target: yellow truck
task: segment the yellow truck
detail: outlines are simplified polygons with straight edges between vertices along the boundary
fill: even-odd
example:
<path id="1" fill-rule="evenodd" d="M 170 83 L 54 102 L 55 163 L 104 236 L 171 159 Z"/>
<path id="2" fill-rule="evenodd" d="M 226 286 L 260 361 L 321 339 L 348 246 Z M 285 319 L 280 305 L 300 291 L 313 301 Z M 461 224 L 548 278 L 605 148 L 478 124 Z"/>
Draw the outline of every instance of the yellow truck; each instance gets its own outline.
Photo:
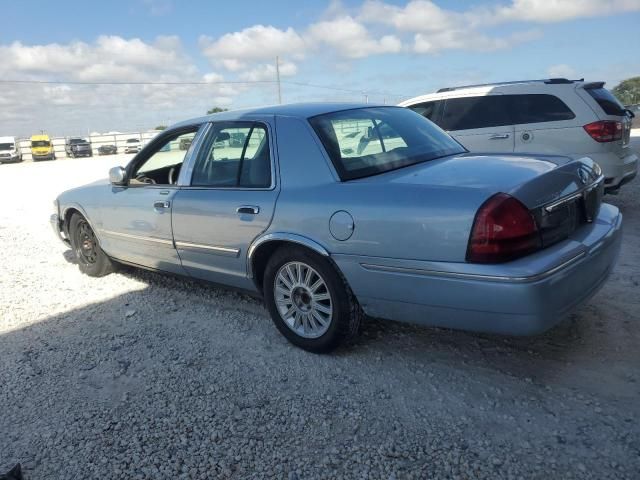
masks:
<path id="1" fill-rule="evenodd" d="M 46 160 L 55 160 L 55 153 L 53 145 L 50 138 L 47 134 L 40 134 L 31 136 L 31 152 L 33 161 Z"/>

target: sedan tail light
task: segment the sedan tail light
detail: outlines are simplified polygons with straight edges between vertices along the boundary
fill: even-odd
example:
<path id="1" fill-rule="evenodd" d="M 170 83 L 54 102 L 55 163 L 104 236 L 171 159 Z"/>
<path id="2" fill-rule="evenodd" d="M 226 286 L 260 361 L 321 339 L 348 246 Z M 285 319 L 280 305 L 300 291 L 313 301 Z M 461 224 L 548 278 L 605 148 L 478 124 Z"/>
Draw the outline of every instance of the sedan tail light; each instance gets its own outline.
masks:
<path id="1" fill-rule="evenodd" d="M 597 121 L 583 126 L 584 130 L 596 141 L 601 143 L 621 140 L 623 135 L 623 127 L 621 122 L 615 121 Z"/>
<path id="2" fill-rule="evenodd" d="M 532 214 L 520 201 L 509 195 L 502 193 L 498 193 L 487 200 L 480 208 L 476 214 L 468 246 L 466 258 L 468 262 L 479 263 L 497 263 L 509 261 L 523 256 L 541 248 L 541 240 L 536 222 Z"/>

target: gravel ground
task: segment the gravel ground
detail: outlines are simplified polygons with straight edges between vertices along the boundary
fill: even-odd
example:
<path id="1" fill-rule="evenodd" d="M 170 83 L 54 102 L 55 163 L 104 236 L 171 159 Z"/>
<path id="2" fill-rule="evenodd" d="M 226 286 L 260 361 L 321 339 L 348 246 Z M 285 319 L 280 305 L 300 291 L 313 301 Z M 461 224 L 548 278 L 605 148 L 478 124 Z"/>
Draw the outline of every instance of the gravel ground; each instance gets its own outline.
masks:
<path id="1" fill-rule="evenodd" d="M 473 334 L 369 320 L 356 344 L 328 356 L 316 356 L 290 346 L 273 326 L 260 300 L 205 284 L 127 268 L 99 280 L 80 275 L 69 251 L 53 236 L 48 221 L 53 197 L 65 188 L 105 176 L 108 167 L 126 161 L 120 157 L 107 157 L 0 166 L 4 205 L 0 212 L 0 238 L 4 251 L 0 283 L 0 472 L 21 461 L 30 479 L 247 478 L 305 479 L 309 478 L 588 479 L 637 479 L 640 471 L 640 327 L 640 210 L 640 180 L 631 184 L 618 196 L 606 198 L 622 209 L 626 220 L 622 256 L 608 284 L 587 304 L 547 334 L 527 339 Z"/>

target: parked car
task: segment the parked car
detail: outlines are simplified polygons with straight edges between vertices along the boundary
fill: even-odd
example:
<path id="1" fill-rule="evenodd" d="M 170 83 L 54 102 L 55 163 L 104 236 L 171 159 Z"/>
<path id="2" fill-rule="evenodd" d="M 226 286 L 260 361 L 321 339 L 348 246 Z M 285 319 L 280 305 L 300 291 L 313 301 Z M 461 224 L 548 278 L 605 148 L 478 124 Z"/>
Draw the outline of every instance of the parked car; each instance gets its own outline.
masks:
<path id="1" fill-rule="evenodd" d="M 215 114 L 177 124 L 156 137 L 125 167 L 112 168 L 107 180 L 64 192 L 57 199 L 51 221 L 55 233 L 75 251 L 80 271 L 95 277 L 107 274 L 120 262 L 216 282 L 261 293 L 277 329 L 292 343 L 310 351 L 328 351 L 355 333 L 363 315 L 452 328 L 519 335 L 535 334 L 553 326 L 563 315 L 592 296 L 610 275 L 620 249 L 622 216 L 616 207 L 602 202 L 604 179 L 599 166 L 587 157 L 573 160 L 564 156 L 474 155 L 428 120 L 406 108 L 352 104 L 297 104 Z M 168 143 L 195 133 L 194 147 L 180 157 L 157 153 Z M 238 130 L 249 136 L 246 149 L 215 146 Z M 348 145 L 364 143 L 358 154 Z"/>
<path id="2" fill-rule="evenodd" d="M 192 138 L 182 138 L 179 143 L 179 149 L 182 150 L 188 150 L 191 145 L 192 141 Z"/>
<path id="3" fill-rule="evenodd" d="M 632 128 L 640 128 L 640 104 L 632 104 L 634 105 L 629 105 L 624 107 L 631 113 L 632 117 Z"/>
<path id="4" fill-rule="evenodd" d="M 33 161 L 48 160 L 56 160 L 55 150 L 50 138 L 47 134 L 41 134 L 39 135 L 33 135 L 30 140 L 31 140 L 31 152 Z"/>
<path id="5" fill-rule="evenodd" d="M 130 138 L 126 140 L 125 144 L 124 153 L 139 153 L 142 147 L 140 140 L 136 138 Z"/>
<path id="6" fill-rule="evenodd" d="M 98 149 L 98 154 L 101 155 L 107 155 L 116 154 L 117 152 L 117 146 L 112 144 L 108 144 L 104 145 L 101 145 Z"/>
<path id="7" fill-rule="evenodd" d="M 65 150 L 67 157 L 73 158 L 78 157 L 92 157 L 92 148 L 90 143 L 86 139 L 82 138 L 67 138 L 65 142 Z"/>
<path id="8" fill-rule="evenodd" d="M 245 140 L 246 139 L 244 134 L 242 133 L 230 133 L 229 146 L 232 147 L 237 148 L 241 148 L 244 146 Z"/>
<path id="9" fill-rule="evenodd" d="M 453 136 L 472 152 L 514 152 L 519 154 L 538 153 L 568 155 L 574 158 L 588 156 L 600 164 L 605 176 L 605 190 L 613 193 L 636 176 L 638 168 L 638 156 L 629 146 L 631 123 L 631 117 L 614 95 L 604 88 L 604 82 L 585 82 L 581 80 L 550 79 L 511 82 L 439 89 L 437 93 L 417 97 L 401 103 L 428 118 Z"/>
<path id="10" fill-rule="evenodd" d="M 14 163 L 22 161 L 22 155 L 19 148 L 15 137 L 5 136 L 0 138 L 0 163 Z"/>

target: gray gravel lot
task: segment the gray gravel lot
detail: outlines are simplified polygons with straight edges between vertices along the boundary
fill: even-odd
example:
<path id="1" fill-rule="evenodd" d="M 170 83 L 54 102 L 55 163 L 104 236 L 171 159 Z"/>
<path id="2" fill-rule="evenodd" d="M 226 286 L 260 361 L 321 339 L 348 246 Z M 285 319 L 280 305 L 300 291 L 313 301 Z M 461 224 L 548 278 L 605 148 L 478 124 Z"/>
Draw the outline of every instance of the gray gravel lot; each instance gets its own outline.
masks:
<path id="1" fill-rule="evenodd" d="M 0 472 L 20 460 L 30 479 L 243 478 L 306 478 L 591 479 L 637 479 L 640 475 L 640 210 L 640 180 L 629 185 L 619 196 L 606 198 L 626 215 L 623 249 L 617 268 L 603 290 L 562 324 L 542 336 L 526 339 L 473 334 L 369 320 L 356 344 L 327 357 L 310 354 L 290 346 L 273 326 L 259 299 L 201 283 L 127 268 L 99 280 L 80 275 L 69 251 L 54 237 L 48 223 L 52 199 L 64 188 L 105 176 L 108 167 L 125 161 L 120 157 L 107 157 L 0 166 L 4 204 L 0 212 L 0 239 L 4 253 L 0 270 Z"/>

